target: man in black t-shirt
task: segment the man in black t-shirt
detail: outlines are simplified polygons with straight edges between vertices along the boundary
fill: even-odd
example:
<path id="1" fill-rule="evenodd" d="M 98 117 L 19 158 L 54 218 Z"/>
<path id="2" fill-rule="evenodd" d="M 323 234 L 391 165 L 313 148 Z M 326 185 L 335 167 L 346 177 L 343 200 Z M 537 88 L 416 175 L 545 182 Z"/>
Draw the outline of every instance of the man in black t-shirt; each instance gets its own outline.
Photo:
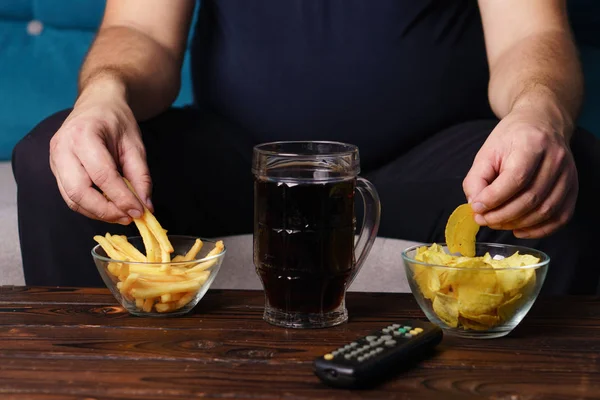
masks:
<path id="1" fill-rule="evenodd" d="M 574 127 L 582 101 L 583 79 L 563 0 L 458 0 L 454 1 L 360 0 L 202 0 L 191 45 L 194 104 L 184 109 L 169 108 L 179 91 L 180 73 L 195 5 L 194 0 L 108 0 L 102 25 L 82 67 L 79 78 L 80 92 L 74 107 L 47 118 L 16 146 L 13 161 L 18 187 L 20 237 L 27 285 L 102 285 L 89 257 L 93 234 L 109 231 L 132 232 L 131 219 L 140 215 L 143 207 L 120 179 L 121 172 L 171 232 L 212 236 L 252 232 L 252 183 L 249 172 L 252 145 L 273 140 L 333 140 L 358 144 L 364 173 L 378 188 L 384 208 L 379 235 L 426 242 L 443 240 L 444 223 L 452 208 L 469 200 L 483 229 L 478 240 L 526 244 L 548 252 L 554 260 L 544 290 L 554 293 L 596 292 L 599 278 L 591 263 L 592 231 L 599 221 L 592 197 L 593 185 L 598 185 L 598 143 L 590 134 Z"/>

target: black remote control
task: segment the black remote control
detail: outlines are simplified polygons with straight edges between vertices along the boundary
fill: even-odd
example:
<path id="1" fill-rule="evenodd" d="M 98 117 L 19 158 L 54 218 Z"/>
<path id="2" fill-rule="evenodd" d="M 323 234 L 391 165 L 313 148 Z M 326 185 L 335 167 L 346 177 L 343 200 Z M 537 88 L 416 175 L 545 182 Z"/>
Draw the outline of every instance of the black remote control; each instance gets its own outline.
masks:
<path id="1" fill-rule="evenodd" d="M 315 373 L 322 381 L 331 386 L 345 388 L 354 388 L 367 387 L 377 383 L 386 378 L 392 372 L 405 368 L 428 353 L 442 340 L 443 334 L 441 329 L 432 323 L 416 320 L 404 320 L 390 325 L 317 358 L 314 362 Z"/>

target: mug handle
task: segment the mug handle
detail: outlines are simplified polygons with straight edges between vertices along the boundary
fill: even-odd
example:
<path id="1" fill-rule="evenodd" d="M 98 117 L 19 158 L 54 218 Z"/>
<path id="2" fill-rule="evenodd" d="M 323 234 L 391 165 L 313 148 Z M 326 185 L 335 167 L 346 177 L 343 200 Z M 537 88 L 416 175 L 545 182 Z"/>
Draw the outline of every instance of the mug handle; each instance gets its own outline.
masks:
<path id="1" fill-rule="evenodd" d="M 355 245 L 355 251 L 359 252 L 354 273 L 347 285 L 349 287 L 360 270 L 369 253 L 376 238 L 380 224 L 381 208 L 380 200 L 377 190 L 371 182 L 358 176 L 356 188 L 360 194 L 363 200 L 363 205 L 364 215 L 362 227 L 357 241 Z"/>

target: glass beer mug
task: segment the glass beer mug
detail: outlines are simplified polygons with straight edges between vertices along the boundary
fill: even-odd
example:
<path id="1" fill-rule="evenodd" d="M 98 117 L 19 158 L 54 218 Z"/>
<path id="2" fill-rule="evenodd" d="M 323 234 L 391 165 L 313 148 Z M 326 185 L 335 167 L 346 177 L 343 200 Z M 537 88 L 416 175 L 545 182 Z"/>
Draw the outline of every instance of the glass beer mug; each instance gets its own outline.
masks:
<path id="1" fill-rule="evenodd" d="M 359 271 L 369 253 L 377 234 L 380 218 L 380 203 L 376 189 L 368 180 L 358 177 L 360 170 L 359 154 L 357 146 L 336 142 L 299 141 L 266 143 L 254 147 L 252 172 L 254 176 L 254 225 L 253 248 L 254 265 L 263 285 L 265 296 L 264 320 L 274 325 L 291 328 L 314 328 L 335 326 L 348 320 L 345 302 L 346 291 Z M 357 241 L 355 239 L 356 220 L 355 213 L 355 191 L 362 195 L 364 206 L 364 222 Z"/>

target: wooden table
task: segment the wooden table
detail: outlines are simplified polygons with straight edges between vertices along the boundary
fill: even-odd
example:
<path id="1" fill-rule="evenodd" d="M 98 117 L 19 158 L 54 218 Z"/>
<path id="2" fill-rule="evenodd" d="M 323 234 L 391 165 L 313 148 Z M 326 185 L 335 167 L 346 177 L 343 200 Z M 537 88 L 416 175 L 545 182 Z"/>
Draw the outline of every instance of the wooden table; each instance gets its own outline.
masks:
<path id="1" fill-rule="evenodd" d="M 381 294 L 349 293 L 347 301 L 351 319 L 347 324 L 323 330 L 290 330 L 274 327 L 262 321 L 263 294 L 255 291 L 210 291 L 190 316 L 174 318 L 143 318 L 129 316 L 106 290 L 0 287 L 0 399 L 18 399 L 163 399 L 205 397 L 281 398 L 466 399 L 477 398 L 500 399 L 577 399 L 600 398 L 600 298 L 582 297 L 540 299 L 520 326 L 506 338 L 487 340 L 467 340 L 446 336 L 435 355 L 374 389 L 358 391 L 332 389 L 321 383 L 312 371 L 313 358 L 399 318 L 425 318 L 410 294 Z"/>

